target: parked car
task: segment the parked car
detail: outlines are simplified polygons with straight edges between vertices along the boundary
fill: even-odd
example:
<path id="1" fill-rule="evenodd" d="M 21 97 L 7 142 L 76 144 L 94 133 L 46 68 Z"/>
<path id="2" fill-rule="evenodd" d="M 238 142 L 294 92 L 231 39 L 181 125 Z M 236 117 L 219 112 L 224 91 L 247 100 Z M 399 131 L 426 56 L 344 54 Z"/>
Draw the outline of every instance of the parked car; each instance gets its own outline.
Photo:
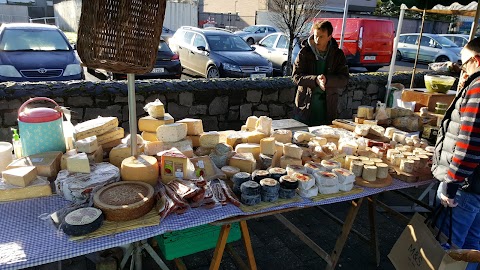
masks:
<path id="1" fill-rule="evenodd" d="M 188 27 L 184 26 L 177 30 L 175 34 L 170 41 L 170 45 L 173 51 L 179 54 L 183 68 L 190 70 L 207 78 L 230 77 L 248 77 L 255 78 L 268 76 L 272 76 L 272 63 L 262 57 L 240 37 L 226 31 L 220 30 L 207 30 L 194 27 Z"/>
<path id="2" fill-rule="evenodd" d="M 289 37 L 286 34 L 279 32 L 270 34 L 258 42 L 258 45 L 251 46 L 256 48 L 255 51 L 262 56 L 271 62 L 272 62 L 273 68 L 274 73 L 280 74 L 283 76 L 287 76 L 291 74 L 287 74 L 288 50 Z M 300 48 L 301 44 L 301 38 L 295 37 L 293 47 L 297 54 Z M 292 52 L 292 61 L 294 61 L 293 54 Z"/>
<path id="3" fill-rule="evenodd" d="M 391 58 L 393 53 L 393 44 L 395 33 L 393 21 L 389 20 L 362 18 L 347 18 L 345 27 L 344 36 L 343 51 L 346 57 L 348 65 L 352 67 L 364 67 L 371 72 L 376 71 L 382 67 L 390 65 Z M 340 42 L 342 28 L 343 18 L 317 18 L 312 20 L 311 25 L 318 21 L 327 20 L 331 22 L 334 29 L 332 36 L 339 44 Z"/>
<path id="4" fill-rule="evenodd" d="M 170 38 L 174 35 L 175 31 L 164 26 L 163 25 L 162 30 L 161 37 L 168 43 Z"/>
<path id="5" fill-rule="evenodd" d="M 469 39 L 469 35 L 465 34 L 440 34 L 440 36 L 442 36 L 450 40 L 455 43 L 458 47 L 463 47 L 468 43 Z"/>
<path id="6" fill-rule="evenodd" d="M 180 60 L 178 54 L 173 53 L 166 41 L 162 38 L 159 44 L 156 60 L 154 67 L 151 72 L 144 74 L 139 74 L 135 75 L 135 78 L 144 79 L 162 78 L 165 79 L 180 79 L 182 72 L 182 68 Z M 113 73 L 100 69 L 93 70 L 89 69 L 88 70 L 89 73 L 102 74 L 102 77 L 105 77 L 109 79 L 120 80 L 127 79 L 127 74 L 121 74 Z"/>
<path id="7" fill-rule="evenodd" d="M 266 25 L 252 25 L 254 26 L 249 26 L 240 31 L 237 31 L 233 33 L 241 37 L 250 45 L 252 45 L 256 43 L 269 34 L 274 33 L 280 31 L 278 29 L 272 26 Z"/>
<path id="8" fill-rule="evenodd" d="M 0 30 L 0 81 L 56 81 L 79 80 L 84 78 L 83 68 L 80 65 L 80 60 L 73 47 L 69 44 L 68 40 L 62 31 L 55 26 L 31 23 L 6 23 L 1 25 Z"/>
<path id="9" fill-rule="evenodd" d="M 408 34 L 400 34 L 397 51 L 397 60 L 410 59 L 415 59 L 416 57 L 418 45 L 420 42 L 420 49 L 418 55 L 418 60 L 424 62 L 444 62 L 449 61 L 461 64 L 461 58 L 460 54 L 461 48 L 457 46 L 454 42 L 446 38 L 436 34 L 424 33 L 421 39 L 419 33 L 412 33 Z"/>

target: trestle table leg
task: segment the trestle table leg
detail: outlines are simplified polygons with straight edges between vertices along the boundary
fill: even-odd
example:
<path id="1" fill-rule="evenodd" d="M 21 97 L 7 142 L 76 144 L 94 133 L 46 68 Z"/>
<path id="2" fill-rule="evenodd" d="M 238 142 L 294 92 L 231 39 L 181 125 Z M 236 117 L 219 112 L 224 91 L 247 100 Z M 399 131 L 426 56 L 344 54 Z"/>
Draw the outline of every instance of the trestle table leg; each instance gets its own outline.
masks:
<path id="1" fill-rule="evenodd" d="M 370 242 L 375 259 L 376 266 L 378 267 L 380 263 L 380 254 L 378 246 L 378 242 L 376 222 L 376 197 L 374 196 L 369 196 L 368 199 L 369 220 L 370 222 Z"/>
<path id="2" fill-rule="evenodd" d="M 326 269 L 330 270 L 331 269 L 335 269 L 344 246 L 349 234 L 350 230 L 352 229 L 353 223 L 357 215 L 364 198 L 361 198 L 356 201 L 352 201 L 352 205 L 347 215 L 344 225 L 342 229 L 342 233 L 336 242 L 334 249 L 331 254 L 331 263 L 327 264 Z"/>
<path id="3" fill-rule="evenodd" d="M 246 220 L 242 220 L 241 222 L 240 220 L 240 226 L 242 235 L 242 239 L 244 243 L 245 250 L 247 255 L 248 263 L 251 270 L 256 270 L 257 268 L 256 264 L 253 250 L 247 224 Z"/>
<path id="4" fill-rule="evenodd" d="M 316 253 L 329 264 L 331 263 L 331 259 L 329 254 L 325 251 L 306 235 L 292 223 L 286 218 L 281 214 L 275 214 L 274 216 L 283 224 L 294 234 L 303 242 L 306 244 Z"/>
<path id="5" fill-rule="evenodd" d="M 131 261 L 130 268 L 131 270 L 135 267 L 136 270 L 142 270 L 142 250 L 146 250 L 149 254 L 160 267 L 163 270 L 169 270 L 168 267 L 158 255 L 148 243 L 147 240 L 142 240 L 130 244 L 127 249 L 123 258 L 120 264 L 120 269 L 124 269 L 129 257 L 131 257 Z"/>
<path id="6" fill-rule="evenodd" d="M 210 270 L 218 270 L 220 265 L 227 241 L 231 226 L 231 224 L 224 224 L 226 225 L 222 225 L 216 247 L 214 253 L 212 261 L 210 265 Z"/>

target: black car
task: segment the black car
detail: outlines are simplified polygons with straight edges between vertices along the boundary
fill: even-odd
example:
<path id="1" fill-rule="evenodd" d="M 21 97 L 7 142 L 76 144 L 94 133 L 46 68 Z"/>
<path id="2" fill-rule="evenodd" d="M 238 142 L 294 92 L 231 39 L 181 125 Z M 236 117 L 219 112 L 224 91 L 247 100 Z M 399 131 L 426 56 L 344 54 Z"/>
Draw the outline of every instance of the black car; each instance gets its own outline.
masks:
<path id="1" fill-rule="evenodd" d="M 135 78 L 144 79 L 160 78 L 165 79 L 180 79 L 182 72 L 182 67 L 180 62 L 179 55 L 172 52 L 165 40 L 161 39 L 158 50 L 156 60 L 154 67 L 151 72 L 145 74 L 135 75 Z M 102 70 L 94 70 L 88 69 L 89 73 L 99 73 L 104 74 L 111 79 L 115 79 L 120 80 L 127 79 L 127 74 L 121 74 L 106 72 Z"/>
<path id="2" fill-rule="evenodd" d="M 177 30 L 173 37 L 170 39 L 169 43 L 173 51 L 179 54 L 182 62 L 182 67 L 199 74 L 207 78 L 232 77 L 241 77 L 260 78 L 272 75 L 272 63 L 255 52 L 242 38 L 227 31 L 207 29 L 201 29 L 194 27 L 184 27 Z"/>

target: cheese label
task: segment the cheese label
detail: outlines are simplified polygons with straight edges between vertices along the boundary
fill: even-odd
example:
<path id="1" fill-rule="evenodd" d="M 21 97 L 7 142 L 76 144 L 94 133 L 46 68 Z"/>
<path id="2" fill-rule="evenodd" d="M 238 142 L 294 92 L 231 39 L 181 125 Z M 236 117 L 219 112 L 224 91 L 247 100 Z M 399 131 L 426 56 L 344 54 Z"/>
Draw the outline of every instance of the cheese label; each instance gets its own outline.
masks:
<path id="1" fill-rule="evenodd" d="M 184 179 L 183 178 L 184 175 L 183 170 L 183 164 L 179 163 L 174 163 L 175 169 L 175 177 L 180 178 Z"/>
<path id="2" fill-rule="evenodd" d="M 204 164 L 203 160 L 200 160 L 197 162 L 197 166 L 200 168 L 205 168 L 205 164 Z"/>
<path id="3" fill-rule="evenodd" d="M 39 158 L 30 158 L 31 162 L 38 163 L 43 162 L 44 158 L 41 158 L 37 157 Z"/>
<path id="4" fill-rule="evenodd" d="M 165 175 L 168 176 L 173 176 L 174 168 L 174 162 L 169 160 L 166 160 L 164 166 Z"/>

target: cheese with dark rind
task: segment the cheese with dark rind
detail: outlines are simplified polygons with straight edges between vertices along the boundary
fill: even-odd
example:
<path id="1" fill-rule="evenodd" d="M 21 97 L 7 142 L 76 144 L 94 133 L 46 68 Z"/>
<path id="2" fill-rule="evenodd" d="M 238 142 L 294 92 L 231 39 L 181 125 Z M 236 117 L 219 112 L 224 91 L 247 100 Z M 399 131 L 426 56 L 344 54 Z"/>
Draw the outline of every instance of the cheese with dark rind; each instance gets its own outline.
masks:
<path id="1" fill-rule="evenodd" d="M 279 198 L 282 199 L 290 199 L 295 197 L 296 193 L 296 189 L 286 189 L 282 187 L 280 187 L 279 192 Z"/>
<path id="2" fill-rule="evenodd" d="M 299 185 L 298 180 L 292 177 L 287 175 L 282 175 L 284 176 L 281 176 L 279 181 L 280 183 L 280 187 L 284 189 L 297 189 Z"/>
<path id="3" fill-rule="evenodd" d="M 238 172 L 232 176 L 232 180 L 234 184 L 233 187 L 233 189 L 234 193 L 238 195 L 241 194 L 241 190 L 240 188 L 243 183 L 251 180 L 251 175 L 250 173 L 242 172 Z"/>
<path id="4" fill-rule="evenodd" d="M 121 181 L 104 187 L 97 191 L 94 196 L 93 200 L 95 207 L 101 209 L 105 215 L 106 220 L 113 221 L 126 221 L 135 219 L 143 216 L 149 212 L 154 206 L 154 188 L 150 185 L 146 183 L 135 181 Z"/>
<path id="5" fill-rule="evenodd" d="M 275 193 L 262 193 L 261 196 L 261 200 L 265 202 L 274 202 L 278 200 L 279 196 L 278 191 Z"/>
<path id="6" fill-rule="evenodd" d="M 243 183 L 242 183 L 240 187 L 241 193 L 248 196 L 260 195 L 261 187 L 257 182 L 251 181 L 247 181 Z"/>
<path id="7" fill-rule="evenodd" d="M 278 167 L 274 167 L 267 170 L 269 171 L 271 178 L 272 178 L 278 181 L 279 179 L 280 181 L 281 176 L 286 175 L 287 175 L 287 173 L 286 169 Z"/>
<path id="8" fill-rule="evenodd" d="M 261 202 L 261 196 L 260 194 L 251 196 L 243 194 L 241 196 L 241 202 L 246 205 L 250 206 L 258 204 Z"/>
<path id="9" fill-rule="evenodd" d="M 61 226 L 61 228 L 65 234 L 73 236 L 79 236 L 87 234 L 95 231 L 100 228 L 103 222 L 104 218 L 101 210 L 93 207 L 87 207 L 74 210 L 66 215 L 64 221 Z"/>
<path id="10" fill-rule="evenodd" d="M 252 177 L 255 182 L 260 183 L 260 182 L 262 179 L 270 177 L 269 172 L 265 170 L 256 170 L 252 173 Z"/>
<path id="11" fill-rule="evenodd" d="M 265 170 L 270 167 L 272 166 L 273 160 L 273 155 L 271 156 L 263 154 L 260 154 L 259 157 L 260 165 L 260 169 Z"/>

